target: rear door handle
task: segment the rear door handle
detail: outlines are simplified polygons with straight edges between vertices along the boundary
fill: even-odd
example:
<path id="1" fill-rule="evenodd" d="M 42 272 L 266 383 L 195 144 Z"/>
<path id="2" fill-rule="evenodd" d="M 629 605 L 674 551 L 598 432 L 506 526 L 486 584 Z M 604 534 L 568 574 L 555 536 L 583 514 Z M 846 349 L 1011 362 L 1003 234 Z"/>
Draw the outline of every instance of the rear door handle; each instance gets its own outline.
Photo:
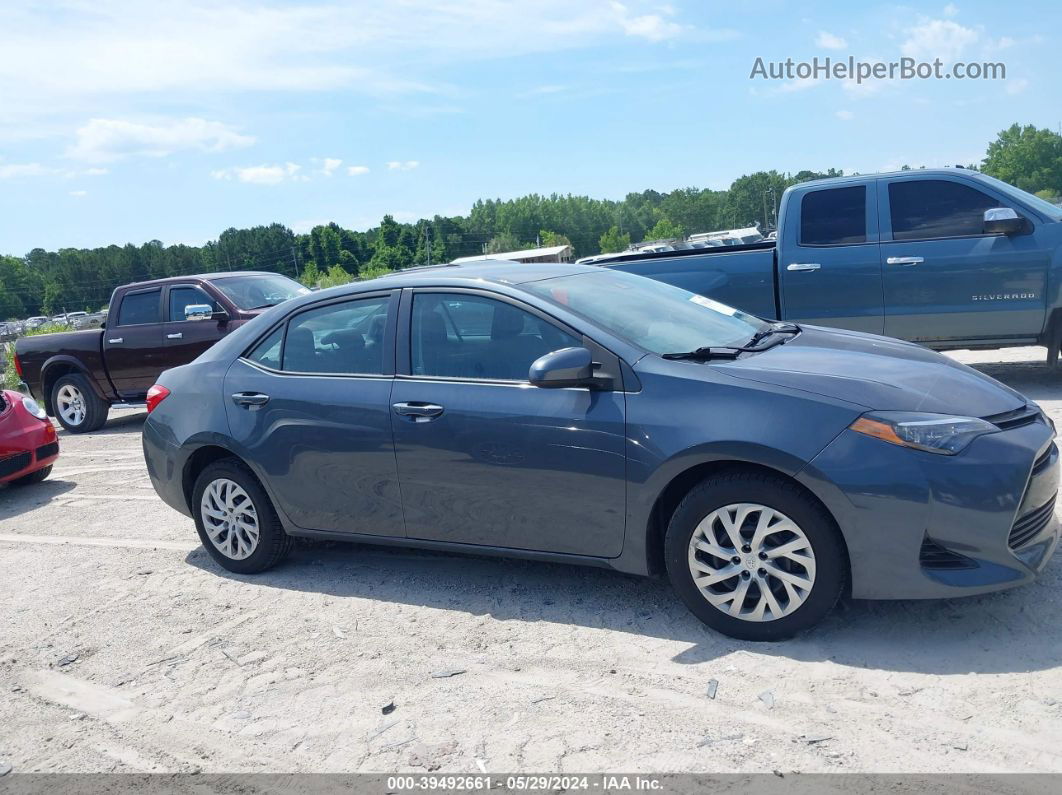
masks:
<path id="1" fill-rule="evenodd" d="M 415 422 L 427 422 L 441 415 L 444 411 L 444 407 L 435 404 L 420 402 L 401 402 L 399 403 L 394 403 L 392 407 L 395 413 L 401 416 L 409 417 Z"/>
<path id="2" fill-rule="evenodd" d="M 167 334 L 167 339 L 183 339 L 183 333 L 179 332 L 175 333 Z"/>
<path id="3" fill-rule="evenodd" d="M 120 337 L 116 338 L 108 339 L 108 344 L 122 344 L 124 341 L 124 339 Z"/>
<path id="4" fill-rule="evenodd" d="M 924 257 L 911 256 L 909 257 L 888 257 L 886 261 L 888 265 L 898 265 L 909 266 L 921 264 L 924 262 Z"/>
<path id="5" fill-rule="evenodd" d="M 787 266 L 787 271 L 815 271 L 820 269 L 821 265 L 818 263 L 792 263 Z"/>
<path id="6" fill-rule="evenodd" d="M 254 408 L 262 406 L 269 402 L 270 396 L 260 393 L 240 392 L 232 394 L 231 398 L 236 405 L 247 408 Z"/>

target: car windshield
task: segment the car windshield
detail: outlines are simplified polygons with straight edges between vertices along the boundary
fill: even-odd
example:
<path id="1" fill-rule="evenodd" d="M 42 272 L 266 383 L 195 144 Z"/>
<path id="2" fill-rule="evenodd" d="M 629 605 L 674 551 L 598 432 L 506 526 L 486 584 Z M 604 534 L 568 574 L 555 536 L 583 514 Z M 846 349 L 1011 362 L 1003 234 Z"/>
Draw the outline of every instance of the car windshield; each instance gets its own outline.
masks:
<path id="1" fill-rule="evenodd" d="M 729 347 L 745 345 L 757 332 L 767 329 L 769 325 L 758 318 L 703 296 L 657 281 L 630 274 L 603 269 L 599 272 L 583 273 L 537 281 L 523 286 L 528 290 L 581 315 L 594 323 L 642 348 L 658 354 L 692 351 L 704 347 Z"/>
<path id="2" fill-rule="evenodd" d="M 262 308 L 275 305 L 310 292 L 307 288 L 287 277 L 277 274 L 266 275 L 256 274 L 218 278 L 211 282 L 239 308 L 245 310 Z"/>

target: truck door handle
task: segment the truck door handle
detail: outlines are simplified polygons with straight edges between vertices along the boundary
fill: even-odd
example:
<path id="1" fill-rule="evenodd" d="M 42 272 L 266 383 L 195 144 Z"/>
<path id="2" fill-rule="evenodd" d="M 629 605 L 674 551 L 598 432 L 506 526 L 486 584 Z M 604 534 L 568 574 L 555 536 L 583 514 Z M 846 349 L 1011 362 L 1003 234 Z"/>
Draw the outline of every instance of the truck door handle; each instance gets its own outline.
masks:
<path id="1" fill-rule="evenodd" d="M 269 402 L 270 396 L 261 393 L 241 392 L 232 394 L 231 398 L 236 405 L 247 408 L 256 408 L 264 405 Z"/>
<path id="2" fill-rule="evenodd" d="M 167 334 L 167 339 L 183 339 L 183 333 L 179 332 L 175 333 Z"/>
<path id="3" fill-rule="evenodd" d="M 909 266 L 921 264 L 924 262 L 924 257 L 911 256 L 909 257 L 888 257 L 886 261 L 888 265 L 898 265 Z"/>
<path id="4" fill-rule="evenodd" d="M 401 402 L 399 403 L 394 403 L 392 407 L 395 413 L 399 415 L 411 418 L 413 422 L 428 422 L 442 414 L 444 411 L 444 407 L 434 404 L 419 402 Z"/>
<path id="5" fill-rule="evenodd" d="M 124 339 L 120 337 L 116 338 L 108 339 L 108 344 L 122 344 L 124 341 Z"/>
<path id="6" fill-rule="evenodd" d="M 820 269 L 821 265 L 818 263 L 792 263 L 787 266 L 787 271 L 815 271 Z"/>

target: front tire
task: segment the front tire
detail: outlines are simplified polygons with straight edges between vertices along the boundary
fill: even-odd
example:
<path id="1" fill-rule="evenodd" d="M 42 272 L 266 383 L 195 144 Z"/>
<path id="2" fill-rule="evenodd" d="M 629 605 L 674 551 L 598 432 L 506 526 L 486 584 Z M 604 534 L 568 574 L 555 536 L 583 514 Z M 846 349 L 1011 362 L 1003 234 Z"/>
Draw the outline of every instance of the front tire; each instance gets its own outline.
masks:
<path id="1" fill-rule="evenodd" d="M 83 375 L 76 373 L 60 376 L 52 387 L 51 402 L 53 414 L 68 432 L 78 434 L 99 430 L 106 422 L 110 406 L 96 395 Z"/>
<path id="2" fill-rule="evenodd" d="M 706 479 L 687 494 L 671 517 L 665 540 L 665 559 L 669 577 L 680 598 L 703 623 L 728 636 L 749 641 L 771 641 L 789 638 L 816 625 L 829 613 L 840 597 L 847 575 L 847 560 L 839 533 L 830 515 L 799 486 L 778 476 L 753 471 L 737 471 Z"/>
<path id="3" fill-rule="evenodd" d="M 194 486 L 191 506 L 201 543 L 214 560 L 225 569 L 236 573 L 249 574 L 262 572 L 278 564 L 290 551 L 293 541 L 285 532 L 270 499 L 256 477 L 242 461 L 233 458 L 217 461 L 207 466 L 199 475 Z"/>

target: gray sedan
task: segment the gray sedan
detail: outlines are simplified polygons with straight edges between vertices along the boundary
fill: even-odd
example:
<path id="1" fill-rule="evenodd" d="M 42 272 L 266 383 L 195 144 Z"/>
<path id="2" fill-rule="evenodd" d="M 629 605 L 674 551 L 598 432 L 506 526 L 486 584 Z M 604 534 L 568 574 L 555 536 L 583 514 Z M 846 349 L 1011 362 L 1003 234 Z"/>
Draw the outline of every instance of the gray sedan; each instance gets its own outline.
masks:
<path id="1" fill-rule="evenodd" d="M 1044 568 L 1059 539 L 1053 512 L 1060 471 L 1053 427 L 1038 406 L 992 379 L 914 344 L 871 335 L 765 321 L 671 285 L 591 266 L 485 262 L 413 270 L 308 295 L 276 307 L 235 331 L 191 363 L 165 372 L 150 393 L 144 447 L 151 482 L 164 501 L 193 518 L 203 545 L 222 567 L 251 574 L 280 563 L 296 535 L 558 561 L 644 574 L 666 573 L 683 602 L 706 624 L 734 637 L 763 641 L 786 637 L 820 622 L 846 590 L 858 598 L 923 598 L 977 594 L 1029 582 Z"/>

